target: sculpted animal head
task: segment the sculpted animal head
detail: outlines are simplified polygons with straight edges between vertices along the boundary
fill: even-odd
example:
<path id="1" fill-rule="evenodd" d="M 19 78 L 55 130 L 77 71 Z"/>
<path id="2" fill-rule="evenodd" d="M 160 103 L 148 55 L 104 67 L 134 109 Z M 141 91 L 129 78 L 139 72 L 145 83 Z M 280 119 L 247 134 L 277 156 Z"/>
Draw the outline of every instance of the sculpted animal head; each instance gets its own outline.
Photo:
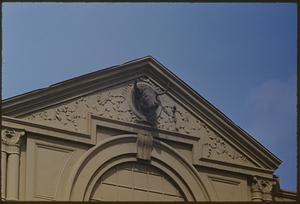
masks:
<path id="1" fill-rule="evenodd" d="M 150 87 L 146 86 L 137 87 L 137 85 L 135 85 L 134 94 L 135 98 L 135 102 L 139 109 L 145 113 L 150 110 L 153 109 L 157 108 L 159 103 L 158 101 L 156 92 Z"/>
<path id="2" fill-rule="evenodd" d="M 167 92 L 166 91 L 162 93 L 156 93 L 150 86 L 143 84 L 145 85 L 137 85 L 137 81 L 135 81 L 134 86 L 134 93 L 133 91 L 134 97 L 134 104 L 136 108 L 147 120 L 149 122 L 154 124 L 156 122 L 157 116 L 156 112 L 159 106 L 160 102 L 158 98 L 158 96 L 163 94 Z"/>
<path id="3" fill-rule="evenodd" d="M 145 88 L 141 88 L 140 91 L 139 100 L 141 108 L 146 109 L 144 110 L 149 109 L 156 108 L 158 105 L 157 94 L 149 87 L 143 87 Z"/>

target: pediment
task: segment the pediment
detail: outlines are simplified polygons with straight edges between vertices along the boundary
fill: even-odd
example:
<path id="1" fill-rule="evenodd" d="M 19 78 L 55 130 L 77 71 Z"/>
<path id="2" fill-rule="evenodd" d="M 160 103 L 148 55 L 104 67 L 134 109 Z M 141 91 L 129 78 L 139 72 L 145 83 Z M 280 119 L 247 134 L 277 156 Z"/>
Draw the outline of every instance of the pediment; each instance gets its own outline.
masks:
<path id="1" fill-rule="evenodd" d="M 85 96 L 68 101 L 21 117 L 21 119 L 27 120 L 44 125 L 50 126 L 67 130 L 79 132 L 88 132 L 88 122 L 90 114 L 114 120 L 128 123 L 139 124 L 144 123 L 143 119 L 136 115 L 132 109 L 131 93 L 133 88 L 133 83 L 129 82 L 118 87 L 114 87 Z M 259 166 L 254 163 L 242 153 L 233 147 L 211 128 L 207 122 L 202 118 L 198 117 L 181 104 L 180 101 L 170 94 L 167 93 L 159 97 L 161 104 L 161 109 L 157 119 L 157 129 L 165 131 L 198 137 L 201 151 L 199 158 L 208 158 L 223 161 L 252 166 Z M 152 80 L 148 78 L 146 82 L 158 92 L 162 92 L 164 90 Z"/>
<path id="2" fill-rule="evenodd" d="M 20 116 L 19 118 L 43 124 L 66 129 L 71 131 L 86 132 L 88 127 L 87 126 L 88 115 L 91 114 L 97 115 L 102 117 L 129 123 L 144 123 L 145 121 L 134 112 L 132 106 L 131 94 L 133 87 L 133 82 L 128 82 L 127 84 L 123 84 L 109 89 L 99 91 L 92 94 L 73 99 L 35 112 Z M 157 116 L 157 128 L 163 130 L 187 135 L 198 136 L 200 129 L 204 127 L 206 124 L 196 117 L 189 111 L 181 105 L 179 101 L 175 99 L 168 93 L 158 97 L 161 104 L 161 108 L 159 113 Z M 157 92 L 161 92 L 163 89 L 150 79 L 146 79 L 146 83 L 150 84 Z"/>
<path id="3" fill-rule="evenodd" d="M 132 62 L 99 72 L 94 73 L 73 79 L 50 87 L 40 91 L 34 92 L 10 99 L 4 101 L 3 111 L 4 115 L 10 116 L 40 124 L 77 132 L 85 133 L 89 131 L 89 120 L 91 114 L 117 121 L 130 124 L 140 124 L 144 123 L 143 119 L 133 110 L 132 93 L 134 81 L 137 78 L 143 77 L 145 82 L 157 92 L 162 92 L 167 88 L 167 83 L 171 84 L 169 90 L 164 94 L 159 97 L 161 109 L 157 117 L 157 123 L 156 128 L 162 131 L 174 134 L 191 136 L 198 138 L 197 143 L 199 151 L 196 156 L 196 160 L 204 159 L 247 166 L 275 170 L 281 161 L 258 143 L 250 136 L 236 126 L 214 107 L 168 70 L 152 58 L 148 58 Z"/>

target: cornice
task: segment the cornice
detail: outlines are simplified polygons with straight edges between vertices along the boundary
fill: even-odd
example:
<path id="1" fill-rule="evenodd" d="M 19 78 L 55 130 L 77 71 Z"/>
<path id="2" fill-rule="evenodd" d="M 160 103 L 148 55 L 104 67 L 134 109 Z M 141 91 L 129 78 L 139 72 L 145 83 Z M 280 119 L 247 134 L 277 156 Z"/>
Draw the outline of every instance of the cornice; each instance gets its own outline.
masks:
<path id="1" fill-rule="evenodd" d="M 52 127 L 34 123 L 21 119 L 14 118 L 5 116 L 2 116 L 2 125 L 1 129 L 7 129 L 5 128 L 14 129 L 20 129 L 26 132 L 27 133 L 31 133 L 58 138 L 75 142 L 79 142 L 81 143 L 93 145 L 96 143 L 96 139 L 90 136 L 90 134 L 86 133 L 82 133 L 61 129 Z"/>
<path id="2" fill-rule="evenodd" d="M 275 195 L 276 197 L 285 198 L 296 200 L 297 198 L 297 192 L 289 191 L 281 189 L 279 191 L 275 193 Z"/>
<path id="3" fill-rule="evenodd" d="M 200 169 L 204 167 L 211 169 L 215 169 L 221 171 L 234 172 L 238 174 L 243 174 L 249 176 L 249 175 L 254 176 L 259 176 L 263 178 L 267 178 L 269 179 L 273 178 L 273 171 L 271 170 L 255 167 L 253 167 L 242 165 L 225 162 L 202 158 L 195 166 Z"/>

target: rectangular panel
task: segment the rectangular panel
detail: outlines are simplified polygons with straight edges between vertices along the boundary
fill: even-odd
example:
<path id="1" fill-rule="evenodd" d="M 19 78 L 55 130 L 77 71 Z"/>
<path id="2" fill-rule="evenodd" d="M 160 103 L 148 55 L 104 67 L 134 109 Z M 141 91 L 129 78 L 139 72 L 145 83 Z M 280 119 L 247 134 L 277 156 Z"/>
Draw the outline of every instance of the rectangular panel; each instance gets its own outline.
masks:
<path id="1" fill-rule="evenodd" d="M 35 191 L 35 195 L 39 197 L 44 197 L 53 198 L 56 189 L 61 175 L 65 165 L 70 157 L 70 150 L 63 149 L 39 144 L 37 144 L 36 149 L 35 174 L 36 173 Z"/>
<path id="2" fill-rule="evenodd" d="M 32 134 L 28 134 L 27 137 L 27 144 L 26 142 L 27 149 L 25 161 L 26 161 L 26 174 L 24 190 L 25 196 L 24 200 L 52 200 L 55 198 L 60 200 L 63 199 L 64 194 L 66 190 L 64 186 L 68 179 L 73 166 L 75 165 L 81 155 L 85 152 L 88 147 L 83 145 L 60 140 L 54 140 L 50 138 Z"/>
<path id="3" fill-rule="evenodd" d="M 209 177 L 212 183 L 212 185 L 216 193 L 219 200 L 222 201 L 240 201 L 245 200 L 244 195 L 243 197 L 244 192 L 243 191 L 245 190 L 242 185 L 241 181 L 235 179 L 216 177 Z"/>

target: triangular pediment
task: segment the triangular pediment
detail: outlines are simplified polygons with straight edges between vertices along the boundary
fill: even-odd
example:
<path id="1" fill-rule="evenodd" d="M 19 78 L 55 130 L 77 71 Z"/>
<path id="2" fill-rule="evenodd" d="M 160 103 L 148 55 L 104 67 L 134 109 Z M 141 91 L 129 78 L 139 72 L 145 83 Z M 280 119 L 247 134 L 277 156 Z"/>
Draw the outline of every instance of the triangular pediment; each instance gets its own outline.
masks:
<path id="1" fill-rule="evenodd" d="M 84 133 L 88 131 L 88 122 L 90 114 L 96 115 L 105 118 L 126 123 L 137 124 L 143 123 L 143 119 L 133 110 L 132 93 L 134 82 L 137 78 L 143 78 L 143 83 L 147 84 L 151 87 L 158 93 L 165 91 L 166 87 L 170 87 L 165 94 L 159 96 L 160 105 L 161 107 L 157 119 L 157 129 L 163 131 L 181 135 L 186 135 L 198 138 L 197 142 L 199 149 L 199 153 L 196 160 L 210 160 L 224 162 L 252 167 L 275 170 L 281 161 L 236 125 L 217 109 L 161 64 L 151 57 L 145 57 L 117 66 L 92 73 L 53 85 L 49 87 L 11 98 L 3 101 L 2 115 L 18 118 L 29 121 L 72 131 Z"/>

